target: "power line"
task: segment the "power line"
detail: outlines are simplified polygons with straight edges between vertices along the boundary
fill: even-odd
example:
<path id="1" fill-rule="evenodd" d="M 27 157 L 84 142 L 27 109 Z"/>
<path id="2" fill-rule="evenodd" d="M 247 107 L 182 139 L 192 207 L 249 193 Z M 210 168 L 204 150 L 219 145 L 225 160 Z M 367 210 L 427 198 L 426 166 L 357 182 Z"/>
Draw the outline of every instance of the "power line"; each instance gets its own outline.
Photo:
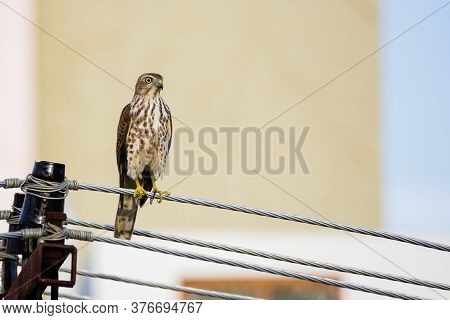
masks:
<path id="1" fill-rule="evenodd" d="M 216 243 L 192 239 L 140 229 L 134 229 L 132 234 L 140 236 L 190 245 L 219 250 L 238 253 L 253 256 L 307 266 L 335 271 L 348 273 L 387 280 L 427 287 L 444 290 L 450 290 L 450 285 L 412 278 L 394 275 L 372 271 L 326 263 L 322 263 L 278 254 L 245 248 Z M 114 226 L 110 224 L 103 224 L 79 220 L 70 218 L 66 223 L 73 225 L 112 231 L 114 230 Z"/>
<path id="2" fill-rule="evenodd" d="M 57 240 L 67 238 L 88 241 L 97 241 L 131 247 L 183 257 L 233 266 L 309 281 L 401 299 L 420 299 L 419 297 L 348 283 L 340 281 L 255 265 L 242 262 L 168 249 L 103 237 L 94 237 L 92 233 L 86 231 L 63 228 L 59 230 L 26 229 L 16 232 L 0 233 L 0 238 L 38 238 L 43 236 L 47 240 Z M 284 213 L 213 201 L 180 196 L 166 195 L 165 200 L 216 208 L 268 217 L 320 226 L 340 230 L 368 235 L 412 244 L 449 252 L 450 246 L 432 242 L 380 231 L 340 224 L 311 218 L 292 215 Z M 217 248 L 217 244 L 195 240 L 158 234 L 160 238 L 165 237 L 169 240 L 194 245 L 205 246 L 210 248 L 242 253 L 283 261 L 325 268 L 333 270 L 358 274 L 402 282 L 433 287 L 448 290 L 448 285 L 429 282 L 424 280 L 412 279 L 352 268 L 320 263 L 253 250 L 221 245 L 221 248 Z M 26 180 L 14 179 L 7 179 L 0 182 L 0 187 L 9 188 L 15 188 L 19 187 L 27 194 L 42 196 L 42 193 L 52 193 L 53 200 L 67 197 L 69 190 L 85 190 L 132 195 L 135 190 L 79 183 L 75 180 L 65 180 L 61 183 L 44 181 L 29 175 Z M 155 193 L 147 192 L 148 197 L 154 197 Z M 2 216 L 6 216 L 3 211 Z"/>
<path id="3" fill-rule="evenodd" d="M 94 236 L 91 232 L 87 231 L 69 229 L 65 229 L 58 231 L 53 228 L 46 228 L 42 229 L 38 228 L 36 229 L 22 229 L 21 231 L 4 233 L 0 233 L 0 238 L 12 239 L 24 237 L 31 238 L 39 238 L 44 235 L 52 240 L 58 240 L 64 237 L 68 239 L 72 239 L 84 241 L 93 241 L 112 244 L 155 252 L 202 261 L 237 267 L 292 278 L 333 286 L 348 289 L 385 296 L 398 299 L 409 300 L 422 300 L 423 298 L 406 294 L 346 282 L 315 276 L 274 268 L 228 259 L 182 251 L 129 241 L 98 236 Z"/>
<path id="4" fill-rule="evenodd" d="M 42 236 L 42 232 L 40 235 L 38 233 L 37 235 L 38 229 L 23 229 L 23 230 L 11 232 L 8 232 L 0 233 L 0 239 L 20 239 L 24 238 L 24 233 L 21 231 L 26 230 L 35 230 L 36 232 L 36 236 L 34 237 L 32 236 L 28 238 L 38 238 Z"/>
<path id="5" fill-rule="evenodd" d="M 170 285 L 154 282 L 140 280 L 121 276 L 102 273 L 93 272 L 84 270 L 77 270 L 77 275 L 93 278 L 109 280 L 124 283 L 169 290 L 187 293 L 202 296 L 219 299 L 230 300 L 253 300 L 256 298 L 235 294 L 214 291 L 174 285 Z M 70 273 L 72 271 L 70 269 L 62 268 L 59 270 L 66 273 Z"/>
<path id="6" fill-rule="evenodd" d="M 402 242 L 414 245 L 447 252 L 450 252 L 450 246 L 448 245 L 396 234 L 387 232 L 374 230 L 366 228 L 348 225 L 301 216 L 284 213 L 262 209 L 253 208 L 241 205 L 233 204 L 229 204 L 217 201 L 200 199 L 183 196 L 167 195 L 162 195 L 165 200 L 188 204 L 215 208 L 266 217 L 307 224 L 365 235 Z M 63 198 L 67 196 L 68 190 L 85 190 L 118 194 L 133 195 L 134 190 L 121 188 L 82 183 L 75 180 L 66 180 L 62 183 L 44 181 L 36 178 L 29 175 L 26 180 L 22 180 L 15 178 L 0 181 L 0 187 L 7 188 L 21 188 L 25 193 L 30 192 L 36 193 L 37 191 L 54 192 L 61 193 L 60 197 Z M 154 192 L 147 192 L 147 196 L 151 197 L 155 197 Z"/>
<path id="7" fill-rule="evenodd" d="M 95 236 L 94 241 L 99 242 L 145 250 L 155 252 L 181 257 L 208 262 L 237 267 L 277 275 L 328 285 L 380 295 L 405 300 L 422 300 L 422 298 L 410 295 L 390 291 L 366 286 L 354 284 L 336 280 L 315 276 L 274 268 L 228 259 L 215 257 L 206 255 L 159 247 L 147 244 L 143 244 L 132 241 L 127 241 L 99 236 Z"/>

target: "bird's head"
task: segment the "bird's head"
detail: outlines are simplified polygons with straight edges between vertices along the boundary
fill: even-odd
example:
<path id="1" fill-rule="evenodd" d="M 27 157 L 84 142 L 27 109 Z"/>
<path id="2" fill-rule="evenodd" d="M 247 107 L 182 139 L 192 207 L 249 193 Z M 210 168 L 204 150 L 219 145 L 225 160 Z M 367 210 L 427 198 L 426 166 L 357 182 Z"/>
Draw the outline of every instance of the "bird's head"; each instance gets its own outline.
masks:
<path id="1" fill-rule="evenodd" d="M 153 97 L 159 94 L 163 87 L 163 78 L 161 75 L 154 73 L 145 73 L 140 76 L 137 81 L 135 88 L 135 94 L 137 95 Z"/>

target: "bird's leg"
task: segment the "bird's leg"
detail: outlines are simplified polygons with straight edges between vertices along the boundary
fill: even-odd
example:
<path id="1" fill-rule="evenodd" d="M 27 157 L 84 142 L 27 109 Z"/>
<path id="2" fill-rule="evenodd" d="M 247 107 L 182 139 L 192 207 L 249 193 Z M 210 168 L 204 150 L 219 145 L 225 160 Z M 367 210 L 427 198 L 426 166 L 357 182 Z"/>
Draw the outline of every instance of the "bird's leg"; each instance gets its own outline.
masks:
<path id="1" fill-rule="evenodd" d="M 163 199 L 163 195 L 165 195 L 169 196 L 170 194 L 170 192 L 168 191 L 163 191 L 157 188 L 156 185 L 154 178 L 152 176 L 152 192 L 156 193 L 154 194 L 158 193 L 159 195 L 158 203 L 161 203 Z M 154 198 L 150 199 L 150 203 L 152 203 L 153 199 Z"/>
<path id="2" fill-rule="evenodd" d="M 138 199 L 140 199 L 146 194 L 146 190 L 141 186 L 139 180 L 137 179 L 135 180 L 136 186 L 136 188 L 134 192 L 134 197 Z"/>

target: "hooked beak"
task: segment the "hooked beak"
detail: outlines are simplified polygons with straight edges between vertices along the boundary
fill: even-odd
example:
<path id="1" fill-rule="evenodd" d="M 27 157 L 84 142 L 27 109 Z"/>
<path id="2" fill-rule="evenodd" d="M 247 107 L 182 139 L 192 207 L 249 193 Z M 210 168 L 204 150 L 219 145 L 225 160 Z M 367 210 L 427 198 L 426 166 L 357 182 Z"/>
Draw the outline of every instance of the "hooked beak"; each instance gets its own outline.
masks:
<path id="1" fill-rule="evenodd" d="M 156 83 L 156 87 L 160 89 L 161 91 L 163 88 L 163 84 L 161 80 L 160 83 L 159 81 L 157 85 Z"/>

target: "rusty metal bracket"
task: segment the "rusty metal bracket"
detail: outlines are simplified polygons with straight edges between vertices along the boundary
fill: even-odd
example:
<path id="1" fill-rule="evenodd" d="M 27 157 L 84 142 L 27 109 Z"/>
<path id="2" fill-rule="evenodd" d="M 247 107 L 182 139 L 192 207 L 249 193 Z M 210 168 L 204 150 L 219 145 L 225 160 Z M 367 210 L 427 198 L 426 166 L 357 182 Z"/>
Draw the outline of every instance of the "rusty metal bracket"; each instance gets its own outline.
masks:
<path id="1" fill-rule="evenodd" d="M 40 243 L 28 260 L 23 266 L 21 272 L 5 296 L 5 300 L 14 300 L 33 299 L 38 295 L 42 295 L 47 286 L 70 287 L 74 287 L 76 280 L 77 250 L 75 246 L 55 243 Z M 70 280 L 58 280 L 58 270 L 70 254 L 71 256 L 71 271 Z"/>
<path id="2" fill-rule="evenodd" d="M 37 248 L 38 252 L 41 252 L 42 258 L 42 263 L 41 267 L 42 273 L 39 277 L 38 281 L 43 284 L 47 285 L 65 287 L 73 287 L 76 281 L 77 263 L 77 251 L 76 246 L 70 245 L 47 243 L 42 243 Z M 71 267 L 70 280 L 60 280 L 51 275 L 55 271 L 57 272 L 69 255 L 71 255 Z"/>

